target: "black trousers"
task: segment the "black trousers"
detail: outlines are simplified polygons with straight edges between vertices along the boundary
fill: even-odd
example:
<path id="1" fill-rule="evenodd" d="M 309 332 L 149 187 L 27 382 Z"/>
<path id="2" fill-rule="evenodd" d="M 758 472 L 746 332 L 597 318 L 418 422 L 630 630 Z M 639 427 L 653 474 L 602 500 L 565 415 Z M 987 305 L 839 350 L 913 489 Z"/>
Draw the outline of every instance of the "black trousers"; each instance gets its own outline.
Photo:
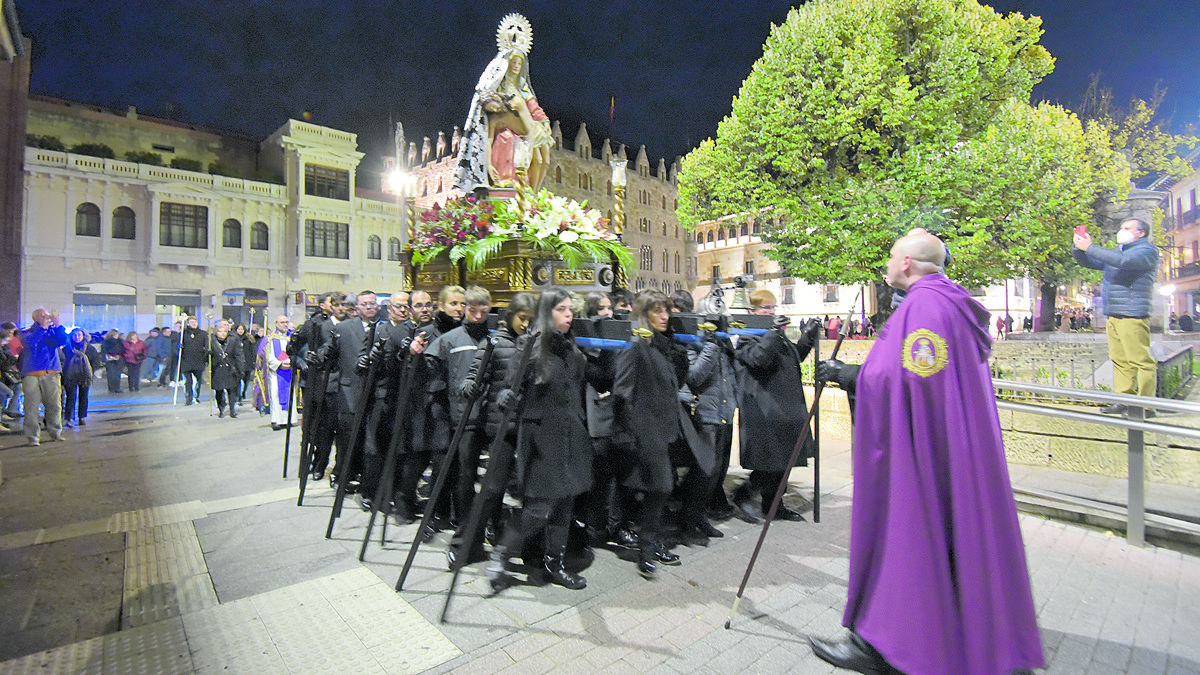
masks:
<path id="1" fill-rule="evenodd" d="M 86 419 L 89 401 L 90 381 L 83 383 L 74 382 L 64 383 L 65 399 L 65 405 L 63 418 L 64 422 L 74 419 L 77 410 L 79 420 Z"/>

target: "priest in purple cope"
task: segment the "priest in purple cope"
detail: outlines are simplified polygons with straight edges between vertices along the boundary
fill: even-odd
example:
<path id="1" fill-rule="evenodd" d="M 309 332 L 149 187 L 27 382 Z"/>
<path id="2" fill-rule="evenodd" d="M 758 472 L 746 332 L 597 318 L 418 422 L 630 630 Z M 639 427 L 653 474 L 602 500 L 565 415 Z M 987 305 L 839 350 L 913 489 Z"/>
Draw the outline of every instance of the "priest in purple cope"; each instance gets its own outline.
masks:
<path id="1" fill-rule="evenodd" d="M 840 643 L 809 637 L 815 655 L 835 665 L 864 673 L 952 674 L 1007 673 L 1045 666 L 1029 579 L 987 359 L 991 342 L 987 326 L 989 312 L 941 272 L 947 254 L 940 240 L 920 229 L 894 243 L 884 280 L 908 294 L 879 334 L 879 338 L 860 368 L 831 359 L 818 364 L 817 381 L 838 383 L 857 404 L 854 409 L 853 466 L 854 475 L 848 600 L 843 619 L 850 635 Z"/>

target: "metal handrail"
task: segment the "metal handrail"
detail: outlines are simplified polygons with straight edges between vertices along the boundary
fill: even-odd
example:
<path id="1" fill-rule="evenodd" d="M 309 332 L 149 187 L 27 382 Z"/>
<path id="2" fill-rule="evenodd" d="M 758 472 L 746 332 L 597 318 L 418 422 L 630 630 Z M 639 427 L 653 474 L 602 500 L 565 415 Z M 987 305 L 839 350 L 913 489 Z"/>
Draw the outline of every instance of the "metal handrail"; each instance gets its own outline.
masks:
<path id="1" fill-rule="evenodd" d="M 1144 433 L 1148 432 L 1200 439 L 1200 429 L 1146 421 L 1142 417 L 1144 409 L 1167 410 L 1200 414 L 1200 404 L 1188 402 L 1090 390 L 1071 389 L 1003 380 L 993 380 L 994 388 L 1042 394 L 1060 398 L 1085 400 L 1126 405 L 1135 413 L 1135 417 L 1111 416 L 997 399 L 997 408 L 1037 414 L 1086 423 L 1126 428 L 1127 432 L 1128 480 L 1127 542 L 1140 547 L 1145 545 L 1145 506 Z"/>

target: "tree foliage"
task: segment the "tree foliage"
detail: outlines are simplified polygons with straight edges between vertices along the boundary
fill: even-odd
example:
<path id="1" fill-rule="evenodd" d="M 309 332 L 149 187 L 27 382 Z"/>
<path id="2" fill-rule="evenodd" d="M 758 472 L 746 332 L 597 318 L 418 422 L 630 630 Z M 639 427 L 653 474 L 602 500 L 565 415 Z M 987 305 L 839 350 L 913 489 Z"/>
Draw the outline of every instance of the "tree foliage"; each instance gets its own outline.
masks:
<path id="1" fill-rule="evenodd" d="M 1112 146 L 1122 152 L 1130 166 L 1131 178 L 1135 183 L 1148 176 L 1164 176 L 1180 179 L 1192 173 L 1192 167 L 1180 152 L 1181 148 L 1192 149 L 1198 138 L 1189 134 L 1173 134 L 1168 130 L 1170 123 L 1160 117 L 1159 110 L 1167 91 L 1156 84 L 1149 101 L 1132 97 L 1127 108 L 1122 108 L 1114 103 L 1111 88 L 1101 86 L 1099 74 L 1093 74 L 1086 91 L 1079 113 L 1081 118 L 1108 134 Z"/>
<path id="2" fill-rule="evenodd" d="M 1100 129 L 1087 130 L 1076 116 L 1054 105 L 1029 106 L 1030 89 L 1054 67 L 1052 57 L 1039 44 L 1041 20 L 1015 14 L 1004 17 L 972 0 L 817 0 L 792 11 L 782 25 L 775 27 L 714 140 L 704 144 L 684 160 L 680 178 L 680 216 L 687 224 L 732 213 L 770 211 L 781 223 L 763 231 L 775 250 L 767 252 L 791 275 L 816 283 L 855 283 L 876 279 L 894 238 L 919 222 L 943 236 L 954 254 L 950 275 L 969 286 L 1060 267 L 1069 259 L 1070 228 L 1089 219 L 1088 209 L 1099 187 L 1116 192 L 1128 183 L 1128 167 Z"/>

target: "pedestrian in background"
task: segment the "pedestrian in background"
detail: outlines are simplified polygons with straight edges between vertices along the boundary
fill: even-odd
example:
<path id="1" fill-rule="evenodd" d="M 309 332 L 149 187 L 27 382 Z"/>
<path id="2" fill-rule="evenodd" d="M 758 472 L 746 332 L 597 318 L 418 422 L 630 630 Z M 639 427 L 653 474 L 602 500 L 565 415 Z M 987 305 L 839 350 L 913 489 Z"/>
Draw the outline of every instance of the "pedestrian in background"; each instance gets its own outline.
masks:
<path id="1" fill-rule="evenodd" d="M 128 379 L 128 387 L 130 391 L 140 391 L 141 375 L 142 364 L 145 360 L 147 355 L 147 344 L 141 340 L 135 331 L 131 331 L 126 335 L 123 345 L 123 358 Z"/>
<path id="2" fill-rule="evenodd" d="M 64 423 L 77 427 L 84 424 L 88 413 L 90 387 L 94 376 L 95 368 L 103 363 L 95 346 L 91 345 L 89 335 L 81 328 L 75 328 L 70 333 L 68 343 L 59 349 L 59 357 L 62 370 L 62 382 L 65 394 Z"/>
<path id="3" fill-rule="evenodd" d="M 61 368 L 57 350 L 67 343 L 66 331 L 59 323 L 58 315 L 39 307 L 32 314 L 33 326 L 17 333 L 22 347 L 17 359 L 22 374 L 25 399 L 24 432 L 30 445 L 37 446 L 40 442 L 41 420 L 38 413 L 40 407 L 45 406 L 45 426 L 52 440 L 59 441 L 64 440 L 62 433 L 62 407 Z"/>
<path id="4" fill-rule="evenodd" d="M 109 393 L 121 393 L 121 376 L 125 370 L 124 351 L 124 345 L 118 330 L 111 329 L 105 334 L 101 349 L 104 362 Z"/>

